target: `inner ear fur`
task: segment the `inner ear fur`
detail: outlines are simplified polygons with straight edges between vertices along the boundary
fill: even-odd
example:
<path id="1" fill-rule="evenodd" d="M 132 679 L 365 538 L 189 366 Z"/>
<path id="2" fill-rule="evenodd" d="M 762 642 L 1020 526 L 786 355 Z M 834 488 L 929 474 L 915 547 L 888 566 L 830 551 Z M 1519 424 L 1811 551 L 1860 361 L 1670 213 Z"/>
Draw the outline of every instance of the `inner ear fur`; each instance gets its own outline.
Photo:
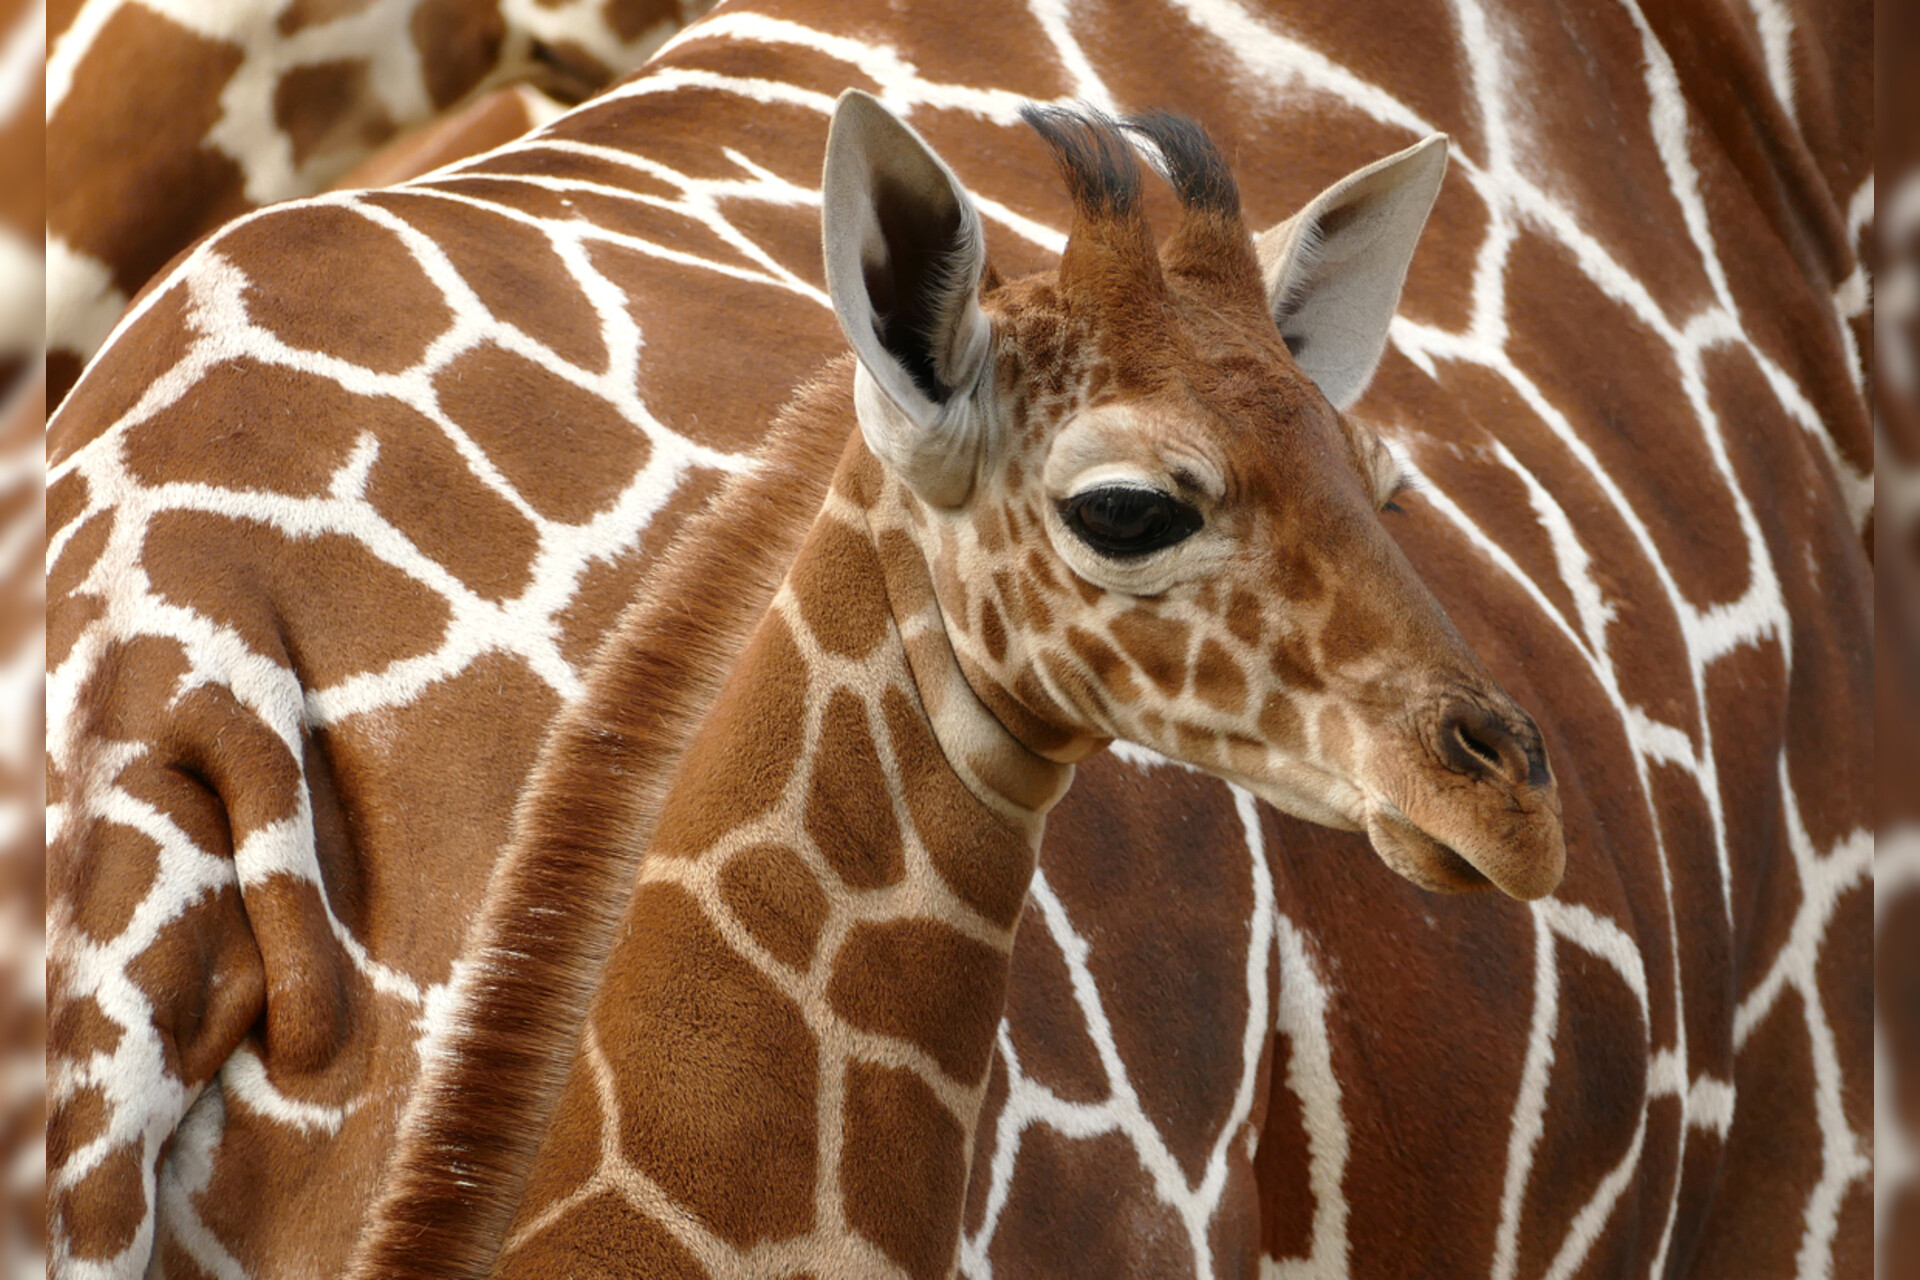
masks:
<path id="1" fill-rule="evenodd" d="M 1344 409 L 1361 396 L 1379 363 L 1413 254 L 1446 172 L 1448 139 L 1436 133 L 1405 150 L 1356 171 L 1325 190 L 1296 215 L 1259 236 L 1256 243 L 1270 311 L 1297 362 L 1336 407 Z"/>
<path id="2" fill-rule="evenodd" d="M 983 453 L 986 417 L 977 402 L 986 386 L 992 333 L 978 301 L 987 265 L 979 213 L 952 172 L 916 133 L 865 92 L 850 89 L 839 99 L 831 125 L 823 181 L 823 247 L 828 288 L 838 320 L 860 362 L 856 377 L 856 409 L 867 446 L 922 497 L 938 506 L 955 506 L 968 496 Z"/>

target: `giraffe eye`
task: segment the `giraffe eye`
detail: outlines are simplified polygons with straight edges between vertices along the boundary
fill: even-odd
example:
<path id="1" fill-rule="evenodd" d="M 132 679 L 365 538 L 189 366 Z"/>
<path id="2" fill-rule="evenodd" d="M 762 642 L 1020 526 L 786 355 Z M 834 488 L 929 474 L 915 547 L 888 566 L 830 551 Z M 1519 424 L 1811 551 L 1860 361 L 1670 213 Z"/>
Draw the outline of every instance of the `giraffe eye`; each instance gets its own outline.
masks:
<path id="1" fill-rule="evenodd" d="M 1203 520 L 1194 508 L 1158 490 L 1125 486 L 1095 488 L 1063 501 L 1060 513 L 1065 524 L 1093 550 L 1112 557 L 1136 557 L 1176 544 L 1200 528 Z"/>

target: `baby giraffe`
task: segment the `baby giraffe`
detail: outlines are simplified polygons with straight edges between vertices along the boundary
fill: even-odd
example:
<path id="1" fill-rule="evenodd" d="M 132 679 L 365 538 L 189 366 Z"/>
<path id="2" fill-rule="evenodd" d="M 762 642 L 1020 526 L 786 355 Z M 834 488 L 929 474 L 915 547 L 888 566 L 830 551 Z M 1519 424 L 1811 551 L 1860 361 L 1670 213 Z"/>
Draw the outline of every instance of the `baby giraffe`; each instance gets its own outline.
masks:
<path id="1" fill-rule="evenodd" d="M 1194 124 L 1163 114 L 1129 120 L 1181 200 L 1179 225 L 1156 248 L 1134 152 L 1111 120 L 1049 108 L 1025 113 L 1056 158 L 1077 212 L 1058 271 L 1003 284 L 987 265 L 978 213 L 944 162 L 870 96 L 846 93 L 833 118 L 823 188 L 828 289 L 858 363 L 803 393 L 782 431 L 827 445 L 778 465 L 816 474 L 724 517 L 749 524 L 788 503 L 799 548 L 757 599 L 681 746 L 650 755 L 633 743 L 678 734 L 658 702 L 683 651 L 700 647 L 669 573 L 604 650 L 592 691 L 550 750 L 522 818 L 519 898 L 494 900 L 465 1024 L 427 1078 L 361 1274 L 937 1278 L 954 1272 L 968 1166 L 1015 934 L 1047 815 L 1087 755 L 1121 737 L 1236 782 L 1288 813 L 1365 833 L 1392 868 L 1428 889 L 1550 893 L 1564 867 L 1558 798 L 1538 731 L 1465 644 L 1376 518 L 1403 483 L 1391 452 L 1342 410 L 1370 379 L 1447 154 L 1438 136 L 1349 176 L 1279 228 L 1251 236 L 1226 162 Z M 557 978 L 559 919 L 593 907 L 567 890 L 573 868 L 626 867 L 603 950 Z M 536 1080 L 503 1105 L 499 1079 Z"/>

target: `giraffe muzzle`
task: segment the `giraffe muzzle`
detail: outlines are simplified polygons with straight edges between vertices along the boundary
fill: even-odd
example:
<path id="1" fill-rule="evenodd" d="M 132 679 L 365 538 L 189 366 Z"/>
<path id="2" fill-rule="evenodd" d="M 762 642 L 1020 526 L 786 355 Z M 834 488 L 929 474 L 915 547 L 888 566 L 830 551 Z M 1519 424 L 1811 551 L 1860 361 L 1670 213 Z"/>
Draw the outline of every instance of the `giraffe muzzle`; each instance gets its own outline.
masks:
<path id="1" fill-rule="evenodd" d="M 1376 851 L 1394 870 L 1425 888 L 1439 892 L 1469 892 L 1495 887 L 1516 899 L 1537 899 L 1557 889 L 1564 872 L 1565 852 L 1557 787 L 1538 726 L 1512 699 L 1495 690 L 1471 695 L 1456 692 L 1432 710 L 1416 731 L 1423 744 L 1415 749 L 1415 761 L 1396 771 L 1373 796 L 1363 824 Z"/>

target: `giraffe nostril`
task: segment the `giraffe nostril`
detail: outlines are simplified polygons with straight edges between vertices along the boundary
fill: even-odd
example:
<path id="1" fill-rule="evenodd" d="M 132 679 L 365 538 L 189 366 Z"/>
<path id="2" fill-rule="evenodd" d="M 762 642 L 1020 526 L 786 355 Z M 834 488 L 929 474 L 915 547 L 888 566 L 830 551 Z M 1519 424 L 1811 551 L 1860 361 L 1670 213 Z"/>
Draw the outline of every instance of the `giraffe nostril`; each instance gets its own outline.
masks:
<path id="1" fill-rule="evenodd" d="M 1460 745 L 1469 753 L 1483 762 L 1491 769 L 1498 769 L 1502 763 L 1498 749 L 1476 738 L 1472 731 L 1464 724 L 1456 723 L 1454 730 L 1455 736 Z"/>
<path id="2" fill-rule="evenodd" d="M 1438 754 L 1447 767 L 1455 772 L 1478 780 L 1499 780 L 1513 786 L 1545 787 L 1551 779 L 1537 727 L 1521 712 L 1513 720 L 1471 702 L 1461 702 L 1449 709 L 1442 717 L 1438 739 Z"/>

